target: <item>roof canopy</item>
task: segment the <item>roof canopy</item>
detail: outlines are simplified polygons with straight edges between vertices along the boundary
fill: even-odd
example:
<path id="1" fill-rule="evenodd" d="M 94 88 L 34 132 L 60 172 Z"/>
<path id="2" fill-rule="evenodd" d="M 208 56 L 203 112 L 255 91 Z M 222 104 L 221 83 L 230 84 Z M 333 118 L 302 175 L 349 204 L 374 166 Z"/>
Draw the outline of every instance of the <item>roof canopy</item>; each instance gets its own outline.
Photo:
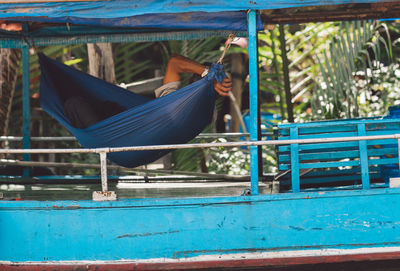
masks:
<path id="1" fill-rule="evenodd" d="M 247 24 L 247 11 L 251 9 L 260 11 L 257 15 L 257 30 L 263 30 L 265 24 L 310 22 L 332 20 L 347 20 L 389 18 L 396 18 L 400 16 L 400 0 L 266 0 L 137 0 L 100 0 L 96 1 L 68 0 L 45 1 L 41 0 L 0 0 L 0 20 L 30 22 L 22 33 L 0 30 L 0 47 L 15 48 L 20 48 L 26 44 L 40 46 L 64 44 L 73 44 L 97 42 L 113 42 L 152 41 L 178 39 L 198 39 L 213 36 L 226 36 L 233 31 L 239 36 L 246 36 Z"/>
<path id="2" fill-rule="evenodd" d="M 0 19 L 48 22 L 124 27 L 190 29 L 246 30 L 246 19 L 245 12 L 250 9 L 261 10 L 268 10 L 312 6 L 385 2 L 381 0 L 264 0 L 251 1 L 245 0 L 126 0 L 105 0 L 93 1 L 71 0 L 45 1 L 37 0 L 0 0 Z M 259 29 L 263 27 L 260 23 Z"/>
<path id="3" fill-rule="evenodd" d="M 252 1 L 246 0 L 145 0 L 102 0 L 96 1 L 64 0 L 52 1 L 18 0 L 0 1 L 0 18 L 12 18 L 35 17 L 47 16 L 49 19 L 58 18 L 65 18 L 74 17 L 83 19 L 98 18 L 118 18 L 135 16 L 139 15 L 157 13 L 157 14 L 164 13 L 205 12 L 238 11 L 251 9 L 258 10 L 278 9 L 296 7 L 345 4 L 364 3 L 370 3 L 385 2 L 382 0 L 282 0 L 257 0 Z"/>

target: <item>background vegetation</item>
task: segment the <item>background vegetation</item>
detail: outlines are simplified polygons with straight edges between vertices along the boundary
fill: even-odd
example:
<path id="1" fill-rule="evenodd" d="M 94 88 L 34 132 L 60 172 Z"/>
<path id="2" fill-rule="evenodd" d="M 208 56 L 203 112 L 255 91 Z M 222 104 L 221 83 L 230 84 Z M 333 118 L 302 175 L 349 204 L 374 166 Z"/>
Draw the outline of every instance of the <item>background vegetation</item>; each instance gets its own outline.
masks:
<path id="1" fill-rule="evenodd" d="M 290 111 L 293 110 L 294 121 L 299 122 L 312 120 L 377 116 L 386 114 L 389 106 L 400 104 L 400 75 L 398 59 L 400 29 L 397 21 L 338 22 L 277 26 L 272 30 L 259 33 L 259 70 L 261 97 L 261 109 L 280 116 L 284 122 L 290 120 Z M 200 62 L 214 62 L 220 54 L 225 40 L 221 38 L 211 38 L 205 40 L 177 41 L 150 43 L 113 44 L 117 83 L 127 83 L 153 77 L 156 69 L 163 71 L 171 54 L 176 53 L 189 57 Z M 175 169 L 190 171 L 200 171 L 214 173 L 249 174 L 249 160 L 248 149 L 219 149 L 181 151 L 173 153 L 173 165 Z M 42 49 L 49 56 L 60 60 L 86 72 L 88 63 L 86 46 L 60 47 L 56 46 Z M 21 135 L 21 99 L 19 90 L 14 101 L 10 135 Z M 45 118 L 46 128 L 39 132 L 46 136 L 69 135 L 63 128 L 45 114 L 38 111 L 36 118 Z M 36 55 L 31 55 L 31 72 L 32 94 L 38 93 L 39 69 Z M 264 172 L 275 172 L 275 163 L 274 150 L 266 148 L 263 154 L 264 162 Z M 230 72 L 229 54 L 246 54 L 247 49 L 233 46 L 227 56 L 227 71 Z M 75 161 L 84 159 L 86 162 L 97 161 L 96 157 L 79 155 L 68 160 Z M 62 143 L 56 147 L 76 147 L 78 143 Z M 217 101 L 217 110 L 222 111 L 225 100 L 221 99 Z M 244 89 L 243 112 L 246 112 L 247 93 Z M 38 100 L 34 94 L 33 105 L 38 105 Z M 215 131 L 215 125 L 207 128 L 206 131 Z M 282 49 L 283 39 L 287 47 Z M 61 156 L 60 161 L 65 161 L 67 158 Z M 227 139 L 221 138 L 214 141 L 223 141 Z M 285 75 L 285 68 L 289 71 Z"/>

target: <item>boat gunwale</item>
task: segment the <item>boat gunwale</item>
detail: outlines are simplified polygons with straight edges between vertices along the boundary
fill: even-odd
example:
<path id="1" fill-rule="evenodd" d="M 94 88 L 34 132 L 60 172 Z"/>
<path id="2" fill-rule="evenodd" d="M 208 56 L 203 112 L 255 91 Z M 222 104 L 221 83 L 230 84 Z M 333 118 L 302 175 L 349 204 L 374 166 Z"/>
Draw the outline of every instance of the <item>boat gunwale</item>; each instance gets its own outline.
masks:
<path id="1" fill-rule="evenodd" d="M 390 195 L 400 194 L 400 188 L 377 188 L 373 189 L 345 190 L 307 192 L 270 194 L 247 196 L 242 196 L 187 198 L 153 198 L 121 199 L 114 201 L 71 200 L 57 200 L 47 201 L 25 200 L 18 201 L 12 200 L 0 200 L 0 211 L 22 209 L 20 210 L 35 209 L 41 209 L 45 210 L 50 209 L 54 210 L 93 209 L 103 208 L 107 209 L 122 208 L 143 208 L 179 206 L 211 205 L 232 204 L 254 204 L 259 202 L 280 201 L 307 199 L 334 198 L 363 196 Z"/>

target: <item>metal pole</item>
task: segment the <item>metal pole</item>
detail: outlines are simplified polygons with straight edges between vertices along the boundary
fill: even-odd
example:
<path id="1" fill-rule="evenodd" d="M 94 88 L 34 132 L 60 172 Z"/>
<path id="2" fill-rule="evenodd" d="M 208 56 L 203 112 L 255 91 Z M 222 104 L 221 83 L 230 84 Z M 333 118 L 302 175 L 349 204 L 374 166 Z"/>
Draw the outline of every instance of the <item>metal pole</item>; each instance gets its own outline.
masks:
<path id="1" fill-rule="evenodd" d="M 95 201 L 113 201 L 117 199 L 117 195 L 116 195 L 115 191 L 108 191 L 107 169 L 107 161 L 106 163 L 107 155 L 107 149 L 100 149 L 98 152 L 100 156 L 100 160 L 101 176 L 102 191 L 93 191 L 92 198 Z"/>
<path id="2" fill-rule="evenodd" d="M 230 138 L 249 137 L 249 133 L 201 133 L 195 138 L 197 139 L 212 138 Z M 40 142 L 47 141 L 52 141 L 50 142 L 59 141 L 76 141 L 78 140 L 74 137 L 68 136 L 62 136 L 58 137 L 30 137 L 30 141 Z M 16 136 L 0 136 L 0 142 L 5 141 L 22 141 L 24 137 Z M 267 132 L 260 135 L 263 137 L 270 136 L 271 138 L 274 134 L 271 132 Z"/>
<path id="3" fill-rule="evenodd" d="M 23 113 L 22 117 L 23 121 L 23 149 L 30 149 L 30 88 L 29 83 L 30 85 L 29 70 L 29 47 L 26 43 L 22 48 L 22 101 Z M 26 152 L 23 156 L 23 161 L 30 161 L 30 154 Z M 29 175 L 29 169 L 25 167 L 23 175 L 26 177 L 30 176 Z M 25 33 L 28 29 L 26 22 L 23 26 L 23 30 Z"/>
<path id="4" fill-rule="evenodd" d="M 182 144 L 160 145 L 137 146 L 127 147 L 97 148 L 86 149 L 82 148 L 70 149 L 25 149 L 27 150 L 19 149 L 0 149 L 0 153 L 66 153 L 89 153 L 112 152 L 135 151 L 164 150 L 197 148 L 226 147 L 255 146 L 280 145 L 299 144 L 321 143 L 338 142 L 344 142 L 366 140 L 393 139 L 400 139 L 400 134 L 393 134 L 391 135 L 365 136 L 342 137 L 338 138 L 316 138 L 306 139 L 276 140 L 254 141 L 227 142 L 225 143 L 200 143 Z"/>
<path id="5" fill-rule="evenodd" d="M 249 91 L 250 113 L 250 140 L 255 141 L 259 140 L 259 126 L 258 111 L 259 113 L 258 104 L 258 64 L 257 41 L 256 18 L 256 10 L 250 10 L 247 15 L 248 25 L 248 43 L 249 65 Z M 251 179 L 251 195 L 259 195 L 259 148 L 256 146 L 250 146 L 250 157 Z"/>
<path id="6" fill-rule="evenodd" d="M 107 192 L 108 190 L 107 169 L 107 160 L 106 162 L 107 157 L 107 153 L 105 152 L 100 152 L 100 158 L 101 174 L 102 192 Z"/>

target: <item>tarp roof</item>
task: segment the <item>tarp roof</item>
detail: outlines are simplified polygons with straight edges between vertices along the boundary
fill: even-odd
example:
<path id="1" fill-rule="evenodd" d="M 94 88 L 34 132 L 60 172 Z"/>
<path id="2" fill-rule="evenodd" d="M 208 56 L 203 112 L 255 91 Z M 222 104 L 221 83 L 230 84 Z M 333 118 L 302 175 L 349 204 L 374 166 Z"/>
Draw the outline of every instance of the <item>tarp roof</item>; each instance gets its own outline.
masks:
<path id="1" fill-rule="evenodd" d="M 216 29 L 245 30 L 246 22 L 245 12 L 250 9 L 261 10 L 295 7 L 329 5 L 357 3 L 367 3 L 384 2 L 384 0 L 267 0 L 168 0 L 102 0 L 98 1 L 64 0 L 52 1 L 18 0 L 0 1 L 0 19 L 13 20 L 40 21 L 47 22 L 64 23 L 124 27 L 155 28 L 194 29 Z M 262 28 L 261 21 L 258 28 Z"/>

